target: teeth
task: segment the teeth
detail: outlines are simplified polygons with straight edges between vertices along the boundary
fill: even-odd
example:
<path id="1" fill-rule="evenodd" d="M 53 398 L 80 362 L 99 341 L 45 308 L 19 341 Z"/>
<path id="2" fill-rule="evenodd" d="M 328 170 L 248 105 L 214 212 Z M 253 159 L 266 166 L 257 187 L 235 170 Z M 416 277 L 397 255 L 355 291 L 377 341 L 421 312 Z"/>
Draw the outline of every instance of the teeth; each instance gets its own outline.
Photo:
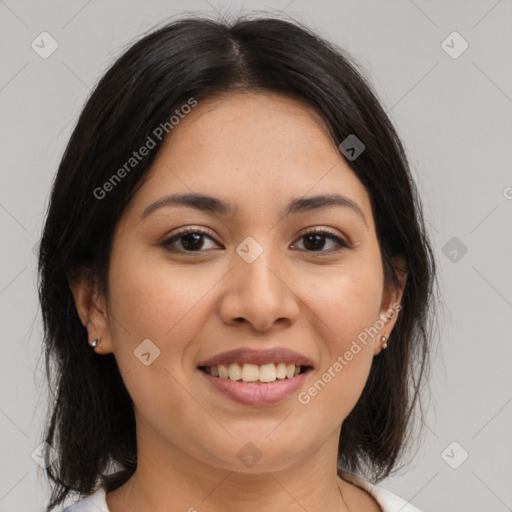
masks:
<path id="1" fill-rule="evenodd" d="M 276 368 L 276 377 L 279 379 L 283 379 L 287 377 L 287 367 L 285 363 L 279 363 Z"/>
<path id="2" fill-rule="evenodd" d="M 228 369 L 225 365 L 219 364 L 218 367 L 219 378 L 227 379 L 228 377 Z"/>
<path id="3" fill-rule="evenodd" d="M 268 364 L 262 365 L 259 369 L 259 380 L 262 382 L 271 382 L 276 380 L 276 368 L 273 362 Z"/>
<path id="4" fill-rule="evenodd" d="M 241 380 L 242 376 L 242 367 L 237 363 L 233 363 L 229 365 L 228 375 L 231 380 Z"/>
<path id="5" fill-rule="evenodd" d="M 253 364 L 244 364 L 242 368 L 242 372 L 241 377 L 242 380 L 248 382 L 254 382 L 258 380 L 260 376 L 260 372 L 258 366 Z"/>
<path id="6" fill-rule="evenodd" d="M 207 372 L 216 377 L 224 379 L 239 380 L 246 382 L 260 382 L 265 383 L 272 382 L 278 379 L 292 378 L 300 373 L 301 367 L 294 364 L 279 363 L 277 364 L 271 363 L 263 365 L 231 363 L 230 365 L 221 364 L 205 368 Z"/>

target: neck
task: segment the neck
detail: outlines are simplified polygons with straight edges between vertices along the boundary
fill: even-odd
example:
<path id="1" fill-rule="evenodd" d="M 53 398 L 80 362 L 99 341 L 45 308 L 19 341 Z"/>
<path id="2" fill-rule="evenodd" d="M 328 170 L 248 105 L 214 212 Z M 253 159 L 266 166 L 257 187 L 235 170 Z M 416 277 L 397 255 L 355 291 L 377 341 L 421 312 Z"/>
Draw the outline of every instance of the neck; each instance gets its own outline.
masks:
<path id="1" fill-rule="evenodd" d="M 282 512 L 282 510 L 302 512 L 306 510 L 310 512 L 327 510 L 345 512 L 349 510 L 341 495 L 337 473 L 337 451 L 340 429 L 336 429 L 328 440 L 309 453 L 283 463 L 283 458 L 274 464 L 264 465 L 264 458 L 246 471 L 241 473 L 239 465 L 236 471 L 220 460 L 217 466 L 192 456 L 176 446 L 163 441 L 155 432 L 145 431 L 143 436 L 138 436 L 138 459 L 137 470 L 125 484 L 107 495 L 107 506 L 111 512 L 131 510 L 150 510 L 154 512 L 177 510 L 191 512 L 238 512 L 242 510 L 246 512 Z"/>

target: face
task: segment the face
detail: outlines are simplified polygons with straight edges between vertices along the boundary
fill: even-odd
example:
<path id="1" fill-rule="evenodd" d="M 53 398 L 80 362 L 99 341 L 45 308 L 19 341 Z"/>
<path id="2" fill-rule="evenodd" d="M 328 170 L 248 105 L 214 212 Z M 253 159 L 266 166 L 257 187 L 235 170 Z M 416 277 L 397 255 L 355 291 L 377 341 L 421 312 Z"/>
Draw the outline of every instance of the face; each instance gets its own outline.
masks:
<path id="1" fill-rule="evenodd" d="M 383 315 L 401 298 L 398 292 L 384 289 L 383 269 L 369 197 L 362 184 L 350 169 L 315 112 L 299 101 L 274 94 L 238 93 L 203 100 L 173 128 L 144 183 L 116 227 L 110 264 L 108 301 L 91 300 L 84 285 L 74 287 L 75 300 L 90 339 L 101 336 L 101 353 L 113 352 L 135 406 L 138 433 L 148 457 L 158 458 L 160 453 L 177 453 L 210 466 L 242 472 L 275 470 L 317 455 L 327 448 L 335 453 L 341 424 L 360 397 L 374 357 L 379 356 L 381 335 L 389 336 L 397 316 L 383 323 Z M 292 364 L 297 353 L 308 361 L 306 373 L 264 384 L 227 381 L 205 373 L 199 366 L 218 355 L 237 349 L 248 349 L 276 363 Z M 216 201 L 175 204 L 161 200 L 167 196 L 191 193 L 214 197 Z M 268 365 L 258 374 L 263 381 L 272 377 L 272 364 Z M 246 354 L 234 355 L 235 362 L 259 362 Z M 244 454 L 261 457 L 254 467 L 244 462 Z M 339 195 L 337 204 L 312 197 Z M 238 367 L 229 368 L 229 356 L 222 356 L 234 378 Z M 255 369 L 249 365 L 245 377 Z"/>

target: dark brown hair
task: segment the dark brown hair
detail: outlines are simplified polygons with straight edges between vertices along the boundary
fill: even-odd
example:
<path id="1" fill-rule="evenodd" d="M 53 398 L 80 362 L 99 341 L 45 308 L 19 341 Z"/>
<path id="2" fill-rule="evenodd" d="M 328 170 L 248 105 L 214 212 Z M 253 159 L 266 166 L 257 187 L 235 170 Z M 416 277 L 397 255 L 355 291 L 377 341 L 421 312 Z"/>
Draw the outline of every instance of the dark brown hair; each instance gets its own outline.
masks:
<path id="1" fill-rule="evenodd" d="M 408 274 L 396 325 L 389 339 L 389 348 L 373 360 L 370 374 L 359 401 L 343 423 L 339 446 L 339 468 L 377 481 L 389 475 L 398 464 L 411 430 L 411 422 L 428 369 L 432 338 L 433 287 L 436 267 L 424 225 L 421 205 L 403 147 L 391 123 L 366 80 L 344 52 L 300 24 L 271 18 L 239 19 L 229 24 L 195 17 L 171 22 L 149 33 L 128 48 L 99 81 L 85 105 L 66 148 L 54 182 L 39 252 L 39 298 L 43 315 L 46 370 L 51 393 L 49 419 L 43 438 L 59 455 L 46 471 L 54 486 L 47 512 L 62 502 L 72 490 L 82 497 L 91 493 L 100 479 L 110 491 L 122 485 L 136 470 L 137 456 L 133 403 L 125 387 L 113 354 L 98 356 L 88 345 L 87 332 L 77 313 L 69 282 L 83 270 L 98 284 L 100 292 L 108 297 L 108 267 L 115 226 L 151 167 L 162 141 L 101 200 L 93 192 L 112 177 L 160 124 L 167 122 L 174 111 L 193 97 L 199 102 L 210 95 L 237 90 L 267 90 L 302 99 L 321 115 L 336 146 L 353 133 L 364 143 L 365 150 L 356 160 L 346 161 L 369 193 L 381 253 L 386 283 L 400 286 L 392 265 L 394 257 L 402 257 Z"/>

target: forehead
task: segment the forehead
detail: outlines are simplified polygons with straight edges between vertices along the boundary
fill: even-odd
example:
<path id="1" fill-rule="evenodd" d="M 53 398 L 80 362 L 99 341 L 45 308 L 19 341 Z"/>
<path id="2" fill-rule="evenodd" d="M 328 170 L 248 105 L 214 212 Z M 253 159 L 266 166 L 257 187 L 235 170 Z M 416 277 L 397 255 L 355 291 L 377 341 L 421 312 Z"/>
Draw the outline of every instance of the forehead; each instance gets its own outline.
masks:
<path id="1" fill-rule="evenodd" d="M 259 158 L 266 162 L 271 158 L 280 160 L 286 157 L 289 161 L 291 150 L 295 153 L 297 159 L 309 150 L 315 151 L 324 150 L 329 146 L 334 146 L 329 137 L 328 129 L 318 113 L 304 102 L 276 93 L 266 92 L 240 92 L 224 93 L 199 101 L 197 106 L 175 126 L 164 144 L 164 151 L 178 153 L 191 147 L 210 151 L 211 158 L 217 155 L 221 158 L 227 156 L 243 159 L 247 154 L 256 163 Z M 298 151 L 299 144 L 302 148 Z"/>
<path id="2" fill-rule="evenodd" d="M 253 213 L 288 204 L 290 199 L 312 195 L 339 193 L 356 202 L 367 217 L 371 217 L 371 207 L 365 188 L 342 157 L 319 114 L 310 106 L 296 99 L 269 92 L 259 93 L 225 93 L 202 100 L 173 127 L 163 144 L 143 186 L 138 193 L 137 201 L 139 213 L 151 202 L 168 193 L 181 192 L 207 194 L 221 198 L 235 205 L 237 215 L 247 208 Z"/>

